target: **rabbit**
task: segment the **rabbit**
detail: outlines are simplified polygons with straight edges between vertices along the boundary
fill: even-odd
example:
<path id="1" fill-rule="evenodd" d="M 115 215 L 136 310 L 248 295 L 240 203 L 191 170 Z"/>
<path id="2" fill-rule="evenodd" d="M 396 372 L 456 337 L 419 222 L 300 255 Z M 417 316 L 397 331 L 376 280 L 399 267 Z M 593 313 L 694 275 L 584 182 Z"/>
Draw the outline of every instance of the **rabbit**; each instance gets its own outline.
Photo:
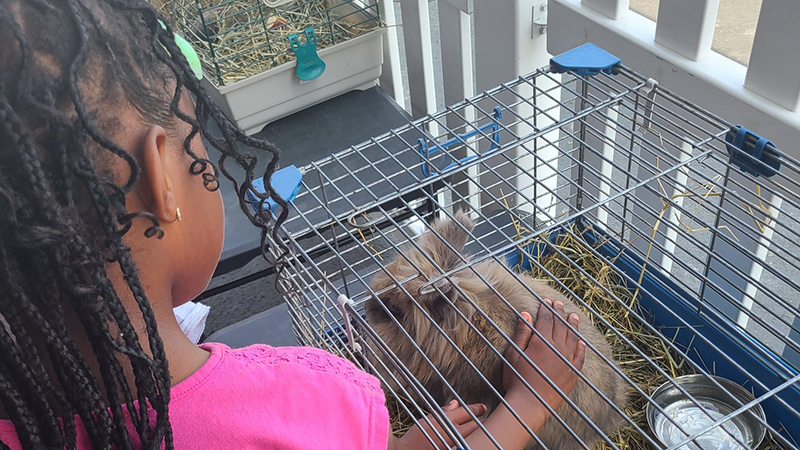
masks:
<path id="1" fill-rule="evenodd" d="M 365 304 L 366 321 L 424 387 L 438 404 L 445 404 L 452 399 L 452 393 L 415 348 L 414 343 L 422 349 L 441 374 L 466 403 L 484 403 L 491 412 L 499 403 L 498 397 L 434 327 L 414 302 L 418 303 L 446 333 L 500 394 L 504 394 L 502 379 L 504 362 L 432 286 L 420 289 L 429 279 L 441 274 L 415 247 L 410 246 L 374 276 L 369 285 L 381 298 L 370 298 Z M 586 314 L 562 294 L 541 281 L 520 275 L 521 280 L 541 297 L 563 302 L 566 314 L 575 313 L 580 317 L 582 339 L 589 343 L 582 374 L 621 410 L 628 401 L 628 386 L 620 375 L 594 352 L 593 347 L 613 362 L 612 349 Z M 418 238 L 418 246 L 446 272 L 464 266 L 467 256 L 460 256 L 475 225 L 466 213 L 459 212 L 454 215 L 455 221 L 448 219 L 434 221 L 430 227 L 459 253 L 449 249 L 435 233 L 427 232 Z M 450 278 L 508 337 L 513 334 L 518 317 L 471 269 L 467 268 L 454 273 Z M 491 259 L 472 266 L 518 311 L 527 311 L 535 318 L 540 302 L 509 272 L 509 268 Z M 605 435 L 614 432 L 623 422 L 624 418 L 584 382 L 580 379 L 569 397 Z M 435 284 L 502 356 L 509 344 L 445 278 Z M 555 418 L 550 418 L 536 435 L 547 448 L 560 450 L 583 448 Z M 588 448 L 596 448 L 601 437 L 565 402 L 556 412 Z M 386 272 L 392 274 L 415 299 L 411 300 Z M 413 344 L 388 315 L 392 314 L 412 338 Z M 536 441 L 532 440 L 527 449 L 538 449 Z M 414 391 L 404 384 L 410 393 Z"/>

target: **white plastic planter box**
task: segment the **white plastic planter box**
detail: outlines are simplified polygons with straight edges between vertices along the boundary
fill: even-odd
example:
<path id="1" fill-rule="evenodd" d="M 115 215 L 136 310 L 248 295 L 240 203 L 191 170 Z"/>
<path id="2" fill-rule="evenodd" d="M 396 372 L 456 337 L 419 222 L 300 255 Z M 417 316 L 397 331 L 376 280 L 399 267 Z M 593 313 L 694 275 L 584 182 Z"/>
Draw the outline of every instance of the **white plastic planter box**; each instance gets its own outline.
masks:
<path id="1" fill-rule="evenodd" d="M 382 39 L 386 29 L 379 28 L 371 32 L 319 51 L 319 56 L 326 64 L 326 71 L 317 79 L 307 82 L 301 82 L 296 76 L 296 62 L 293 61 L 238 82 L 219 88 L 208 81 L 208 77 L 203 77 L 207 90 L 229 117 L 243 130 L 249 135 L 257 133 L 268 123 L 352 90 L 359 89 L 363 90 L 375 86 L 381 75 L 381 69 L 383 62 L 383 52 Z"/>

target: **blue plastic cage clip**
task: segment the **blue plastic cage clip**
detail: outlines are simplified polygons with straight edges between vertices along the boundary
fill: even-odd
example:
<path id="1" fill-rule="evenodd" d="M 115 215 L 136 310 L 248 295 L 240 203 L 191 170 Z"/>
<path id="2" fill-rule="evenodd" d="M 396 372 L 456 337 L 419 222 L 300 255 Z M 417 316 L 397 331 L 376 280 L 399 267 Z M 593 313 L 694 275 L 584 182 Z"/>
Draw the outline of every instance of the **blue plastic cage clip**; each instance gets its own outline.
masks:
<path id="1" fill-rule="evenodd" d="M 307 27 L 304 31 L 306 42 L 301 44 L 297 34 L 290 34 L 288 38 L 291 48 L 297 59 L 296 76 L 303 81 L 311 81 L 321 76 L 326 71 L 326 64 L 317 53 L 317 39 L 313 27 Z"/>
<path id="2" fill-rule="evenodd" d="M 551 71 L 558 74 L 562 73 L 571 72 L 577 75 L 588 76 L 596 75 L 602 72 L 611 75 L 616 74 L 621 63 L 620 59 L 591 43 L 586 43 L 554 57 L 550 61 Z"/>
<path id="3" fill-rule="evenodd" d="M 761 175 L 765 177 L 772 177 L 781 169 L 781 157 L 779 151 L 772 142 L 762 137 L 740 125 L 735 125 L 726 135 L 725 140 L 730 159 L 730 163 L 746 173 L 757 177 Z"/>
<path id="4" fill-rule="evenodd" d="M 275 172 L 271 178 L 271 185 L 277 194 L 288 203 L 292 202 L 296 197 L 300 191 L 302 184 L 302 172 L 292 165 Z M 262 199 L 250 190 L 246 192 L 248 200 L 253 210 L 257 212 Z M 252 183 L 254 190 L 263 196 L 267 193 L 264 184 L 263 179 L 259 178 Z M 278 205 L 273 199 L 269 198 L 263 201 L 263 208 L 273 213 Z"/>
<path id="5" fill-rule="evenodd" d="M 485 125 L 484 125 L 475 130 L 459 135 L 440 144 L 433 141 L 434 148 L 429 148 L 425 139 L 419 138 L 417 148 L 420 155 L 421 169 L 423 177 L 427 178 L 438 174 L 438 172 L 431 172 L 429 166 L 430 156 L 440 151 L 442 151 L 459 144 L 463 144 L 469 139 L 479 134 L 492 134 L 492 145 L 481 155 L 472 155 L 453 162 L 446 166 L 442 171 L 446 171 L 456 166 L 461 165 L 479 157 L 487 154 L 499 148 L 500 144 L 500 126 L 499 121 L 504 116 L 500 107 L 494 107 L 493 122 Z"/>

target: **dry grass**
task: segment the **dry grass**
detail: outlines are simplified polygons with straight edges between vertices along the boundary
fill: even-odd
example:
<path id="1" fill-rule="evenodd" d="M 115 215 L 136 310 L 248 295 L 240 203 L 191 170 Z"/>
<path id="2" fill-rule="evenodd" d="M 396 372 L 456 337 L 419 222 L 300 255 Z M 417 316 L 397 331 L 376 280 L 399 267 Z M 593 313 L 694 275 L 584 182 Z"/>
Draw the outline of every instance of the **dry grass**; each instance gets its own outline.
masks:
<path id="1" fill-rule="evenodd" d="M 406 399 L 400 399 L 392 395 L 387 395 L 386 402 L 389 413 L 391 428 L 394 436 L 399 438 L 403 436 L 409 429 L 415 425 L 415 420 L 406 410 L 401 403 L 403 402 L 408 405 L 410 402 Z"/>
<path id="2" fill-rule="evenodd" d="M 176 28 L 197 49 L 205 71 L 216 85 L 228 85 L 295 60 L 287 38 L 291 34 L 301 34 L 300 42 L 306 42 L 302 31 L 313 26 L 317 35 L 318 50 L 343 42 L 373 30 L 381 24 L 373 7 L 363 8 L 348 0 L 298 0 L 275 9 L 263 6 L 260 0 L 200 0 L 198 9 L 194 0 L 152 0 L 171 21 Z"/>

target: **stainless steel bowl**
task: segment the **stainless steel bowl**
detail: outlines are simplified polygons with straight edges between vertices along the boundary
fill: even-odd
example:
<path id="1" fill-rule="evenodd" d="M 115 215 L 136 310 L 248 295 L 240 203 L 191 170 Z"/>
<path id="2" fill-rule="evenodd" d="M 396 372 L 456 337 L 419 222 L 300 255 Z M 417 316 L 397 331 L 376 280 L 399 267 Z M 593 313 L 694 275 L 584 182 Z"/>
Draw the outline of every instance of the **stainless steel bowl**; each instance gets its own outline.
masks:
<path id="1" fill-rule="evenodd" d="M 649 427 L 656 438 L 667 447 L 677 444 L 688 437 L 681 429 L 693 435 L 708 428 L 710 424 L 738 409 L 739 405 L 746 404 L 754 400 L 754 396 L 741 386 L 731 381 L 720 377 L 711 376 L 724 390 L 716 386 L 704 375 L 687 375 L 661 385 L 651 396 L 653 401 L 647 404 L 646 414 Z M 759 404 L 749 410 L 736 416 L 716 429 L 704 434 L 695 441 L 678 449 L 683 450 L 734 450 L 755 449 L 760 445 L 766 434 L 766 429 L 756 418 L 764 419 L 765 415 Z M 655 408 L 653 402 L 657 404 L 680 425 L 680 429 L 659 411 Z M 691 399 L 678 390 L 676 384 L 680 385 L 691 397 Z M 749 447 L 744 447 L 730 436 L 734 436 Z M 698 408 L 695 402 L 703 407 Z"/>

